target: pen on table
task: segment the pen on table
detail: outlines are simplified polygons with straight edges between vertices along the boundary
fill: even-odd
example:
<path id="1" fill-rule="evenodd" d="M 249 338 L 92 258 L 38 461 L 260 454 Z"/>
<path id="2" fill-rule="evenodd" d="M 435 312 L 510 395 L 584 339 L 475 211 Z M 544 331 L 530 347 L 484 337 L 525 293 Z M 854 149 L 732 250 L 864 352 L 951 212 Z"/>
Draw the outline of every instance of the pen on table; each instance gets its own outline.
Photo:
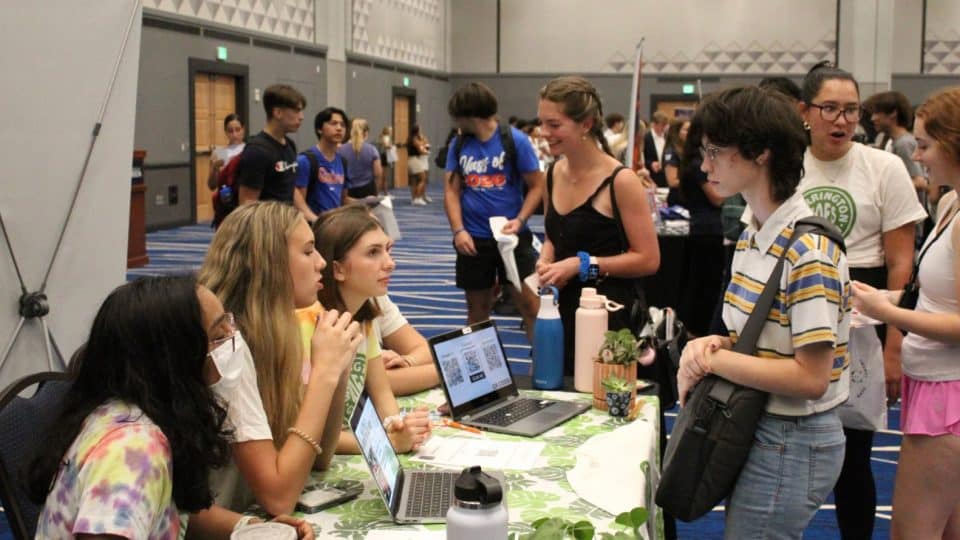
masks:
<path id="1" fill-rule="evenodd" d="M 458 422 L 448 419 L 443 419 L 443 425 L 449 427 L 466 431 L 471 433 L 478 434 L 482 434 L 482 431 L 480 429 L 462 424 Z"/>

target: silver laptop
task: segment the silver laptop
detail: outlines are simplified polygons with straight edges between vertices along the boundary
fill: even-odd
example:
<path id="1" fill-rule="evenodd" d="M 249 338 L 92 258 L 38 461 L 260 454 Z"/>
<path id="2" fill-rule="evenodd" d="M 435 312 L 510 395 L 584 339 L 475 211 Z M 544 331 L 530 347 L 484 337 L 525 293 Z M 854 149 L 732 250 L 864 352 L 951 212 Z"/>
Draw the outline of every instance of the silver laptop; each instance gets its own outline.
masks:
<path id="1" fill-rule="evenodd" d="M 494 432 L 534 437 L 589 409 L 590 404 L 520 396 L 508 364 L 505 352 L 494 322 L 489 320 L 433 337 L 428 340 L 453 419 L 461 423 Z"/>
<path id="2" fill-rule="evenodd" d="M 455 482 L 460 473 L 455 471 L 405 471 L 402 467 L 372 402 L 365 390 L 360 397 L 351 416 L 350 425 L 361 449 L 361 453 L 369 468 L 389 512 L 396 523 L 445 523 L 445 515 L 453 502 Z"/>

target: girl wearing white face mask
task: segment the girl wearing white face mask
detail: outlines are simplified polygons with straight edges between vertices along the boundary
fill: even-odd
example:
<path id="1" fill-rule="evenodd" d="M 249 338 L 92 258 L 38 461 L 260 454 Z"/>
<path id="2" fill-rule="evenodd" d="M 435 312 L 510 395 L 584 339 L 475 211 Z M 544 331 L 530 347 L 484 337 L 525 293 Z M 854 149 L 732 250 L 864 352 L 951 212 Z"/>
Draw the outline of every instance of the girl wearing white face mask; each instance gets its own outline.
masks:
<path id="1" fill-rule="evenodd" d="M 239 369 L 239 380 L 220 391 L 229 411 L 229 423 L 234 432 L 232 448 L 233 465 L 217 475 L 218 502 L 238 511 L 245 508 L 255 499 L 270 515 L 292 512 L 313 467 L 326 468 L 333 456 L 339 440 L 349 366 L 363 337 L 348 313 L 326 312 L 317 320 L 309 342 L 302 343 L 294 310 L 315 304 L 322 282 L 321 273 L 327 264 L 314 247 L 314 236 L 302 214 L 291 206 L 275 202 L 258 202 L 238 208 L 223 221 L 212 241 L 197 280 L 211 290 L 235 316 L 244 338 L 233 337 L 234 359 L 241 367 L 224 368 L 224 373 Z M 216 358 L 227 357 L 229 349 L 218 349 Z"/>
<path id="2" fill-rule="evenodd" d="M 214 505 L 208 473 L 229 461 L 226 415 L 210 386 L 226 387 L 237 382 L 233 355 L 224 353 L 234 338 L 230 317 L 213 294 L 190 277 L 165 277 L 140 280 L 120 287 L 108 296 L 97 314 L 87 341 L 70 364 L 72 378 L 55 431 L 49 434 L 30 470 L 31 498 L 45 505 L 37 529 L 37 538 L 91 538 L 168 539 L 181 537 L 189 521 L 188 537 L 228 539 L 233 529 L 246 523 L 239 515 Z M 300 538 L 314 538 L 306 522 L 286 517 L 279 519 L 297 528 Z"/>

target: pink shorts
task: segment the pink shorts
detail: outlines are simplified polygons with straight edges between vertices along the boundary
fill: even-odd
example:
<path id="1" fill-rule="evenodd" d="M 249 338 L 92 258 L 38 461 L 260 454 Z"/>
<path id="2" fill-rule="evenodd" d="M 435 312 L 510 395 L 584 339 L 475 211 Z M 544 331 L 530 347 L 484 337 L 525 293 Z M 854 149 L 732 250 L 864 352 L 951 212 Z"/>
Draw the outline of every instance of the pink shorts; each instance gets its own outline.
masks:
<path id="1" fill-rule="evenodd" d="M 924 381 L 916 380 L 904 375 L 902 381 L 902 394 L 901 429 L 904 434 L 937 436 L 947 434 L 960 436 L 960 381 Z"/>

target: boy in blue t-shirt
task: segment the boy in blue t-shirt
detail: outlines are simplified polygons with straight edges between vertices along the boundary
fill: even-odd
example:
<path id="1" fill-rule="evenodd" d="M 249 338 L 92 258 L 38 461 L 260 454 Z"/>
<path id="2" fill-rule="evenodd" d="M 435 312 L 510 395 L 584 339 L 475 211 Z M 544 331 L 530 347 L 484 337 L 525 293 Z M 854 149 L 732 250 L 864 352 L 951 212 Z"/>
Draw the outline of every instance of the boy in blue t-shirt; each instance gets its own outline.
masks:
<path id="1" fill-rule="evenodd" d="M 456 269 L 456 285 L 465 291 L 469 325 L 488 319 L 493 305 L 495 278 L 510 294 L 526 324 L 527 334 L 531 337 L 538 299 L 532 290 L 518 290 L 507 280 L 503 263 L 489 224 L 489 217 L 504 216 L 509 220 L 502 232 L 519 235 L 519 243 L 514 252 L 521 279 L 534 272 L 537 255 L 532 247 L 532 235 L 525 222 L 542 204 L 544 177 L 534 150 L 528 138 L 518 130 L 511 128 L 510 133 L 515 149 L 515 162 L 511 163 L 503 144 L 497 120 L 497 100 L 491 89 L 481 83 L 471 83 L 458 90 L 450 99 L 448 111 L 462 134 L 450 141 L 446 162 L 445 206 L 453 234 L 453 243 L 457 252 Z M 528 186 L 527 195 L 523 195 L 523 184 Z"/>
<path id="2" fill-rule="evenodd" d="M 294 205 L 305 215 L 308 222 L 312 224 L 322 212 L 342 206 L 345 176 L 344 161 L 337 153 L 338 145 L 343 141 L 348 120 L 344 111 L 334 107 L 328 107 L 317 114 L 315 118 L 315 129 L 318 139 L 317 144 L 297 156 L 297 175 L 295 181 Z M 316 168 L 311 165 L 311 156 L 316 162 Z"/>

